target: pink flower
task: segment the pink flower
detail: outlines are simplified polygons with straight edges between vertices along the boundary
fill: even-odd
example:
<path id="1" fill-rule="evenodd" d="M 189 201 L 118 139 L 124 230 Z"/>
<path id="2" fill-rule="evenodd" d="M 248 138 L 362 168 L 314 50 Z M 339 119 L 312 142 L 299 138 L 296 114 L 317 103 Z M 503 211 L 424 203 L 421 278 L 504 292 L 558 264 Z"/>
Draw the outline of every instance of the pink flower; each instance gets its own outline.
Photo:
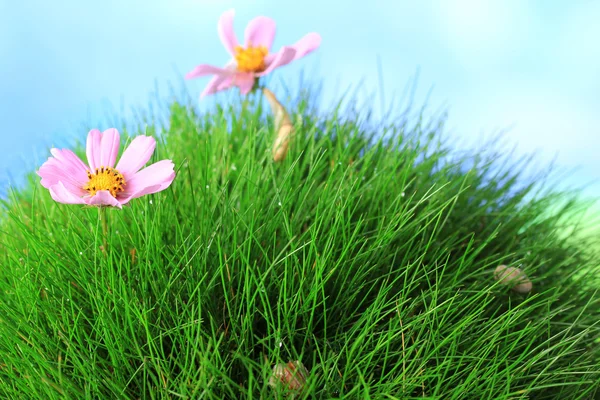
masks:
<path id="1" fill-rule="evenodd" d="M 101 132 L 96 129 L 90 131 L 87 140 L 86 152 L 89 166 L 85 164 L 71 150 L 51 148 L 52 156 L 40 168 L 37 173 L 41 178 L 41 184 L 50 191 L 51 197 L 58 202 L 68 204 L 84 204 L 96 206 L 111 206 L 120 208 L 134 198 L 164 190 L 170 185 L 175 176 L 174 165 L 171 160 L 163 160 L 141 169 L 147 163 L 155 149 L 156 143 L 155 139 L 149 136 L 137 136 L 124 151 L 115 168 L 115 164 L 120 146 L 120 136 L 118 131 L 114 128 Z"/>
<path id="2" fill-rule="evenodd" d="M 239 87 L 242 94 L 248 94 L 253 87 L 257 78 L 267 74 L 277 68 L 303 57 L 318 48 L 321 42 L 321 36 L 316 33 L 309 33 L 291 46 L 285 46 L 275 53 L 270 52 L 275 33 L 276 27 L 274 20 L 263 16 L 256 17 L 248 23 L 245 32 L 245 43 L 243 47 L 239 45 L 233 28 L 233 21 L 235 12 L 232 8 L 221 15 L 218 24 L 218 30 L 220 38 L 226 49 L 233 57 L 224 68 L 203 64 L 196 67 L 186 75 L 186 79 L 191 79 L 207 75 L 215 75 L 204 90 L 201 97 L 235 86 Z"/>

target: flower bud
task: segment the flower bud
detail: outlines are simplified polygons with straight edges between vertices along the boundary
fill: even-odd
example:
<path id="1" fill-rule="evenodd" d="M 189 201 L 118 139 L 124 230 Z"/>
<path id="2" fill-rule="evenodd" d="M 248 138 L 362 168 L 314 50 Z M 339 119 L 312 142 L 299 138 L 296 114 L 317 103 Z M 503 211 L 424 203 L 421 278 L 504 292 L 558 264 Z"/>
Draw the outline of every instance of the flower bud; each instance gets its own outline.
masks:
<path id="1" fill-rule="evenodd" d="M 288 113 L 272 92 L 268 89 L 264 87 L 263 92 L 269 103 L 273 112 L 275 121 L 275 126 L 278 133 L 273 145 L 272 154 L 275 162 L 283 161 L 287 154 L 291 137 L 293 133 L 293 125 Z"/>

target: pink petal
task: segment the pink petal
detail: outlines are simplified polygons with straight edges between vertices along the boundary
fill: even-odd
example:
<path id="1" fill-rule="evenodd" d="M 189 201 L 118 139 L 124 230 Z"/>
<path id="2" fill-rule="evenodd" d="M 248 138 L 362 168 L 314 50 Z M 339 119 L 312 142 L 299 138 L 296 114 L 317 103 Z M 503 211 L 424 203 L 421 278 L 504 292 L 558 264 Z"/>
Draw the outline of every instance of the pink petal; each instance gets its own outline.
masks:
<path id="1" fill-rule="evenodd" d="M 235 60 L 230 60 L 223 68 L 224 73 L 216 76 L 211 79 L 201 94 L 201 98 L 215 93 L 221 91 L 228 89 L 235 85 L 236 78 L 240 73 L 237 72 L 237 65 Z"/>
<path id="2" fill-rule="evenodd" d="M 94 205 L 99 206 L 104 205 L 122 208 L 121 204 L 116 198 L 112 196 L 108 190 L 100 190 L 93 196 L 85 199 L 85 203 L 89 205 Z"/>
<path id="3" fill-rule="evenodd" d="M 221 75 L 226 75 L 224 76 L 230 75 L 235 72 L 231 70 L 226 68 L 221 68 L 213 66 L 206 64 L 202 64 L 197 66 L 191 71 L 185 75 L 185 79 L 192 79 L 203 76 L 214 74 Z"/>
<path id="4" fill-rule="evenodd" d="M 255 82 L 255 78 L 254 74 L 250 73 L 241 73 L 236 75 L 232 83 L 239 88 L 242 95 L 247 95 L 251 91 L 253 87 Z"/>
<path id="5" fill-rule="evenodd" d="M 57 160 L 67 165 L 75 171 L 81 171 L 77 174 L 85 181 L 87 181 L 87 173 L 88 167 L 75 153 L 70 150 L 66 149 L 62 149 L 51 148 L 51 153 Z"/>
<path id="6" fill-rule="evenodd" d="M 52 186 L 61 183 L 65 186 L 68 191 L 77 195 L 82 196 L 86 194 L 86 192 L 83 188 L 87 181 L 79 181 L 73 178 L 72 174 L 71 174 L 61 166 L 56 164 L 59 162 L 54 159 L 50 159 L 37 171 L 38 175 L 42 178 L 41 181 L 42 186 L 49 189 Z"/>
<path id="7" fill-rule="evenodd" d="M 120 135 L 117 129 L 112 128 L 105 130 L 102 134 L 101 138 L 100 151 L 100 167 L 114 167 L 118 153 L 120 145 Z"/>
<path id="8" fill-rule="evenodd" d="M 321 36 L 317 33 L 312 32 L 307 34 L 299 40 L 294 44 L 295 45 L 290 46 L 296 50 L 296 54 L 293 60 L 296 60 L 305 56 L 315 50 L 320 46 L 321 42 Z"/>
<path id="9" fill-rule="evenodd" d="M 124 151 L 116 167 L 116 170 L 123 174 L 126 184 L 128 184 L 128 180 L 141 168 L 146 164 L 152 155 L 156 146 L 156 142 L 154 138 L 149 136 L 140 135 L 133 139 L 129 146 Z"/>
<path id="10" fill-rule="evenodd" d="M 295 59 L 296 51 L 294 48 L 285 46 L 280 49 L 280 51 L 272 55 L 267 56 L 265 59 L 265 63 L 267 64 L 267 68 L 259 74 L 255 74 L 258 76 L 262 76 L 267 74 L 279 67 L 288 64 Z"/>
<path id="11" fill-rule="evenodd" d="M 101 152 L 101 139 L 102 133 L 97 129 L 93 129 L 89 131 L 87 140 L 86 145 L 86 153 L 88 161 L 89 166 L 92 171 L 100 167 L 101 162 L 100 158 Z"/>
<path id="12" fill-rule="evenodd" d="M 218 22 L 218 33 L 221 40 L 223 44 L 232 56 L 233 56 L 235 47 L 239 45 L 234 31 L 233 24 L 234 17 L 235 13 L 235 9 L 230 9 L 222 14 Z"/>
<path id="13" fill-rule="evenodd" d="M 149 166 L 138 172 L 126 182 L 125 191 L 119 195 L 119 199 L 122 204 L 126 203 L 130 200 L 146 194 L 156 193 L 165 189 L 170 185 L 175 177 L 174 166 L 172 160 L 162 160 Z"/>
<path id="14" fill-rule="evenodd" d="M 144 187 L 144 188 L 124 198 L 119 198 L 120 204 L 124 205 L 128 204 L 131 200 L 150 194 L 158 192 L 164 189 L 165 188 L 161 188 L 161 185 L 154 185 L 152 186 Z"/>
<path id="15" fill-rule="evenodd" d="M 233 76 L 221 75 L 217 75 L 211 79 L 201 94 L 201 98 L 215 93 L 219 91 L 227 89 L 234 85 L 232 84 L 233 80 Z"/>
<path id="16" fill-rule="evenodd" d="M 245 47 L 251 46 L 256 47 L 263 46 L 270 50 L 275 36 L 276 28 L 276 24 L 274 20 L 270 18 L 262 16 L 259 16 L 250 21 L 247 26 L 245 32 Z"/>
<path id="17" fill-rule="evenodd" d="M 86 193 L 83 188 L 87 182 L 87 166 L 72 152 L 68 150 L 51 149 L 51 153 L 56 157 L 50 157 L 40 168 L 36 173 L 42 178 L 41 182 L 42 186 L 48 189 L 59 182 L 63 182 L 64 186 L 71 192 L 82 196 Z"/>
<path id="18" fill-rule="evenodd" d="M 49 188 L 50 193 L 53 200 L 60 203 L 67 204 L 83 204 L 85 203 L 83 198 L 71 192 L 64 186 L 62 182 L 58 182 L 58 183 L 50 187 Z"/>

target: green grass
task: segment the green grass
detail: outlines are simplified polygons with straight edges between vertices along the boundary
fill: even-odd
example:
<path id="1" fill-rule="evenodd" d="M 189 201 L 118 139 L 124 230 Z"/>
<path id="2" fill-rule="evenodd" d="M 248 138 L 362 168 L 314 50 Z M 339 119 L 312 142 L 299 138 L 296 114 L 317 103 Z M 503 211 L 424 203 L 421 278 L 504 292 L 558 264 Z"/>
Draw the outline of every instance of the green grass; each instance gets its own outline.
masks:
<path id="1" fill-rule="evenodd" d="M 267 383 L 274 364 L 300 359 L 310 372 L 303 392 L 298 398 L 391 399 L 588 399 L 600 396 L 600 294 L 599 261 L 591 235 L 572 240 L 561 233 L 577 225 L 578 200 L 527 182 L 520 172 L 525 162 L 510 163 L 508 155 L 460 153 L 443 142 L 443 120 L 418 118 L 404 123 L 378 125 L 364 108 L 348 114 L 339 107 L 326 116 L 317 116 L 307 95 L 292 108 L 293 119 L 302 121 L 287 159 L 279 165 L 270 160 L 273 124 L 255 97 L 245 106 L 235 101 L 198 117 L 188 106 L 171 105 L 167 130 L 158 123 L 128 134 L 159 134 L 156 159 L 173 158 L 178 176 L 169 190 L 139 199 L 122 210 L 108 209 L 109 233 L 106 254 L 102 250 L 102 230 L 97 209 L 55 204 L 34 175 L 27 186 L 11 193 L 0 216 L 0 397 L 11 399 L 178 399 L 290 398 L 284 390 L 274 391 Z M 494 282 L 493 269 L 501 263 L 522 267 L 533 281 L 533 291 L 524 296 Z M 384 141 L 374 127 L 385 130 Z M 557 203 L 566 206 L 549 213 Z"/>

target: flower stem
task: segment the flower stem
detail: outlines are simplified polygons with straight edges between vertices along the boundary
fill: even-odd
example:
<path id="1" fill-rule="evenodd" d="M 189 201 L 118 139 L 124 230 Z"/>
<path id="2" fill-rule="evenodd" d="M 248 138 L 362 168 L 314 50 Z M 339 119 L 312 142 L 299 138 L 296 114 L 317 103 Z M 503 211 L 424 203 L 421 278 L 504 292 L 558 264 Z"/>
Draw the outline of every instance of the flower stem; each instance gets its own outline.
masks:
<path id="1" fill-rule="evenodd" d="M 102 226 L 102 238 L 103 242 L 102 251 L 105 252 L 107 251 L 107 243 L 108 229 L 107 220 L 106 207 L 100 205 L 99 210 L 99 218 L 101 222 Z"/>

